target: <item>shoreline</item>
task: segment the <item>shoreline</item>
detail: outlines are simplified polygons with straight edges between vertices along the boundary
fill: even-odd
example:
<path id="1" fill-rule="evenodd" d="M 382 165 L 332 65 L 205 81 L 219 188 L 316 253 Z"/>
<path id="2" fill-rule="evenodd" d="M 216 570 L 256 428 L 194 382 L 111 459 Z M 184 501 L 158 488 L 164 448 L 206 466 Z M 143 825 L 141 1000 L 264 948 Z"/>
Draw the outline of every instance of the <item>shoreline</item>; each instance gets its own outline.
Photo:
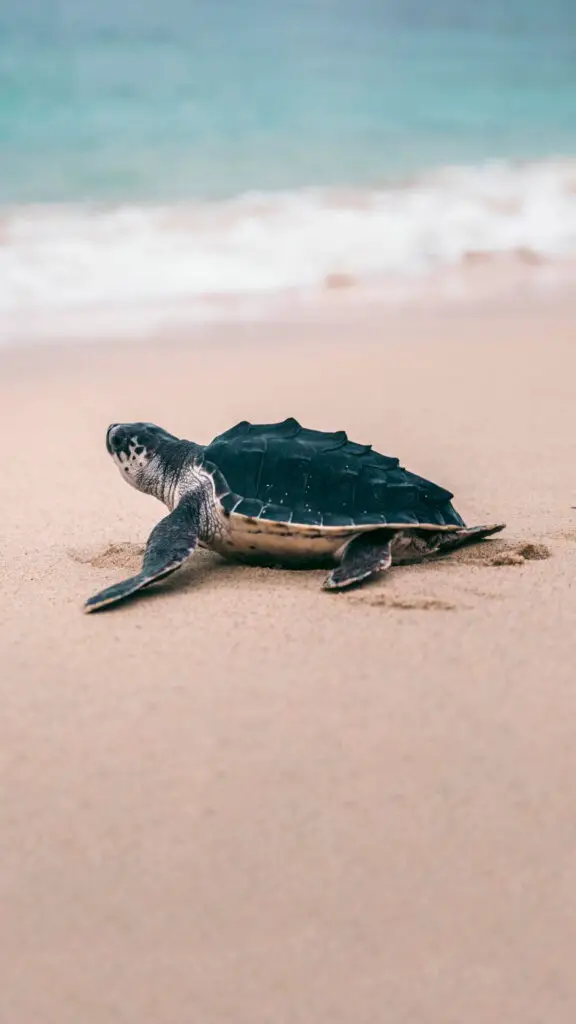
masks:
<path id="1" fill-rule="evenodd" d="M 314 304 L 342 308 L 381 304 L 383 297 L 399 311 L 415 303 L 463 303 L 501 298 L 530 289 L 551 293 L 571 286 L 576 274 L 574 247 L 576 224 L 572 199 L 575 158 L 559 157 L 537 162 L 489 161 L 476 166 L 444 166 L 402 182 L 398 187 L 305 189 L 300 192 L 250 193 L 219 204 L 196 202 L 150 206 L 92 203 L 22 209 L 4 207 L 0 219 L 0 269 L 5 285 L 0 301 L 0 337 L 63 333 L 70 336 L 122 333 L 179 329 L 181 324 L 284 318 L 293 306 L 308 312 Z"/>
<path id="2" fill-rule="evenodd" d="M 9 326 L 0 342 L 0 361 L 9 373 L 11 364 L 27 352 L 44 353 L 48 359 L 77 351 L 86 354 L 116 350 L 198 347 L 205 345 L 226 346 L 249 343 L 271 331 L 294 344 L 298 339 L 298 331 L 313 330 L 321 343 L 324 330 L 336 331 L 342 342 L 355 326 L 373 336 L 379 323 L 392 324 L 396 334 L 405 339 L 419 334 L 427 322 L 469 325 L 472 319 L 515 318 L 520 308 L 533 312 L 536 317 L 551 316 L 555 318 L 573 315 L 576 266 L 570 261 L 554 265 L 510 264 L 507 258 L 441 272 L 438 279 L 431 275 L 408 286 L 404 296 L 382 293 L 381 288 L 356 285 L 265 296 L 229 303 L 228 313 L 202 319 L 191 314 L 184 303 L 179 314 L 173 309 L 151 308 L 147 326 L 147 312 L 145 308 L 138 314 L 138 324 L 124 330 L 114 330 L 116 319 L 123 312 L 111 309 L 93 320 L 91 310 L 49 316 L 41 334 L 26 328 L 26 322 L 16 331 L 17 318 L 7 318 Z M 135 313 L 127 309 L 123 313 L 129 317 Z"/>

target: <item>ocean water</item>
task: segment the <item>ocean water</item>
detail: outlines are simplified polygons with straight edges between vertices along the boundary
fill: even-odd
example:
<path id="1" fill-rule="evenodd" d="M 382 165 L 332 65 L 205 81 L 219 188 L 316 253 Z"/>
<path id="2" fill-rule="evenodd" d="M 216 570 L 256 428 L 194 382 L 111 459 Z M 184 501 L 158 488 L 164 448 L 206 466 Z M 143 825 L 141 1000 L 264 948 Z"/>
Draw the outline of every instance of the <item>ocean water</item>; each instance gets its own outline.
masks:
<path id="1" fill-rule="evenodd" d="M 328 275 L 345 274 L 354 279 L 426 274 L 433 267 L 457 263 L 470 253 L 528 250 L 548 260 L 576 255 L 576 3 L 572 0 L 294 0 L 289 5 L 257 0 L 0 0 L 0 326 L 6 333 L 10 316 L 70 309 L 89 310 L 176 302 L 192 309 L 209 296 L 257 294 L 323 286 Z"/>

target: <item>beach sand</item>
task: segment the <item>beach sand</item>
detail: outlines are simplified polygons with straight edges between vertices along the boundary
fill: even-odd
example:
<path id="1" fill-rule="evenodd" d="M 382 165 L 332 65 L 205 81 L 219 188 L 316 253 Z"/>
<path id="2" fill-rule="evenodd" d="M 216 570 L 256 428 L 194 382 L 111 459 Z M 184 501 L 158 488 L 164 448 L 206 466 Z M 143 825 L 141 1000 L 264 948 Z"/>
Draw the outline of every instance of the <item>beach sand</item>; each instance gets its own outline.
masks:
<path id="1" fill-rule="evenodd" d="M 573 305 L 542 301 L 406 313 L 378 311 L 340 321 L 217 327 L 138 344 L 7 349 L 0 354 L 1 507 L 1 590 L 0 1023 L 11 1024 L 572 1024 L 576 1017 L 576 746 L 573 735 L 576 712 L 576 318 Z M 322 572 L 284 572 L 228 565 L 206 552 L 140 599 L 106 613 L 84 617 L 80 604 L 92 593 L 132 572 L 162 506 L 124 485 L 103 446 L 109 421 L 151 420 L 202 443 L 242 418 L 267 422 L 288 416 L 320 429 L 342 429 L 456 492 L 456 506 L 468 522 L 507 521 L 503 537 L 429 565 L 399 568 L 370 585 L 342 595 L 321 592 Z"/>

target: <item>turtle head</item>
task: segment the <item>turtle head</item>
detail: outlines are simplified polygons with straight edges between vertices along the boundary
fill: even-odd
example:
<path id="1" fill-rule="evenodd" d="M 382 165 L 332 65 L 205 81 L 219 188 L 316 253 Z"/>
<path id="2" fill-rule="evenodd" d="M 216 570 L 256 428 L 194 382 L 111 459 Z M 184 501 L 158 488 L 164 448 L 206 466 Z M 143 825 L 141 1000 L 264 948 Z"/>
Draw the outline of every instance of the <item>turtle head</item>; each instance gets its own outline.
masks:
<path id="1" fill-rule="evenodd" d="M 166 496 L 172 489 L 182 463 L 184 446 L 189 444 L 152 423 L 135 422 L 137 423 L 110 424 L 106 436 L 106 447 L 127 482 L 138 489 L 166 501 Z"/>

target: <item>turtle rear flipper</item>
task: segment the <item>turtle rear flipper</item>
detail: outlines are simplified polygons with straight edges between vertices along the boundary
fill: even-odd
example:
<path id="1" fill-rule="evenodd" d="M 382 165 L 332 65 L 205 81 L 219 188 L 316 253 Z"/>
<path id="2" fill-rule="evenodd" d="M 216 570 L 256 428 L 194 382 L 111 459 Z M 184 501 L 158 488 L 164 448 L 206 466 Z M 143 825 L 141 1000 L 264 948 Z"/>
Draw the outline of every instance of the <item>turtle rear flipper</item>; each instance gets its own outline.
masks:
<path id="1" fill-rule="evenodd" d="M 506 524 L 494 524 L 471 527 L 466 527 L 450 532 L 442 534 L 438 540 L 434 553 L 445 554 L 460 547 L 480 541 L 504 530 Z"/>
<path id="2" fill-rule="evenodd" d="M 359 583 L 378 572 L 388 569 L 392 563 L 392 540 L 396 531 L 390 530 L 375 530 L 360 535 L 353 539 L 346 547 L 340 563 L 327 577 L 323 585 L 325 589 L 341 589 Z"/>
<path id="3" fill-rule="evenodd" d="M 189 498 L 181 501 L 177 507 L 154 527 L 148 540 L 141 570 L 137 575 L 109 587 L 88 599 L 84 606 L 84 611 L 89 613 L 124 600 L 140 590 L 176 571 L 186 560 L 198 545 L 198 512 L 196 504 Z"/>
<path id="4" fill-rule="evenodd" d="M 431 557 L 446 555 L 463 546 L 479 542 L 505 529 L 505 524 L 494 524 L 460 528 L 444 532 L 438 532 L 428 529 L 417 529 L 404 531 L 398 535 L 394 544 L 393 556 L 394 564 L 402 564 L 407 565 L 421 562 Z"/>

